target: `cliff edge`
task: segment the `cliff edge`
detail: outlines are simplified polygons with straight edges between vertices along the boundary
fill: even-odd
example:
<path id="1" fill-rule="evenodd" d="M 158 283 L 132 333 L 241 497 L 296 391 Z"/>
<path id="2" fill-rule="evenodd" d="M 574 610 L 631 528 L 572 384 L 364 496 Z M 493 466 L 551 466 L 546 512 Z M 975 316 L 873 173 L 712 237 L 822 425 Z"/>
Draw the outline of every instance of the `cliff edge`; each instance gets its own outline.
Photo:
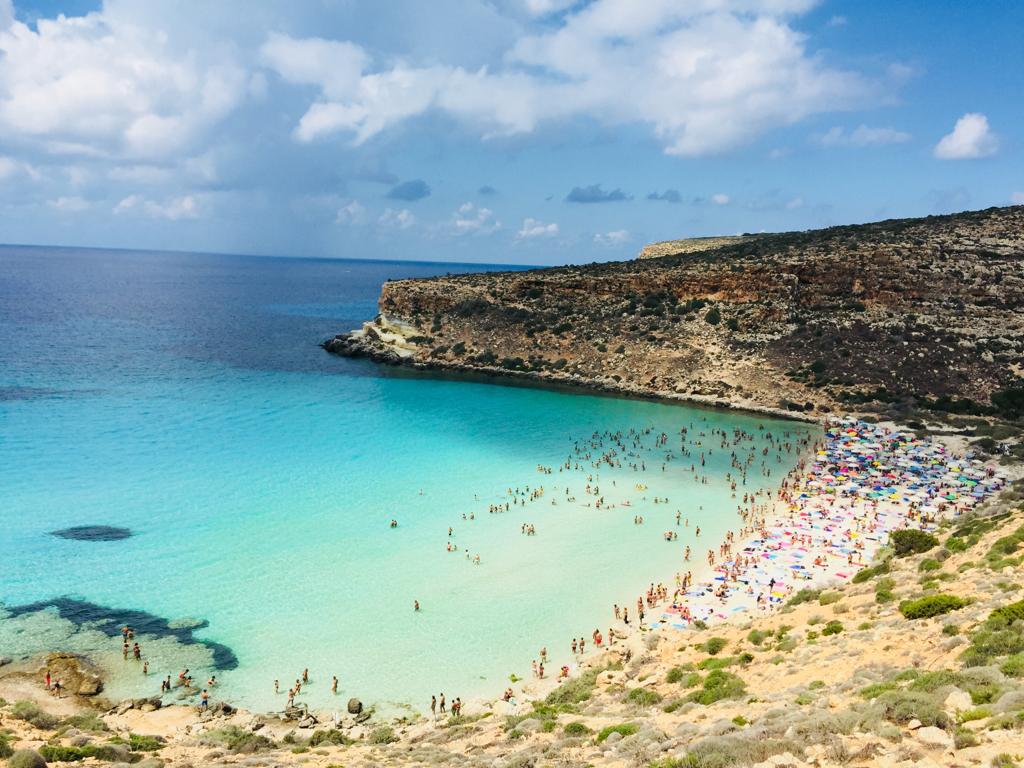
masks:
<path id="1" fill-rule="evenodd" d="M 381 290 L 378 317 L 359 330 L 324 342 L 328 351 L 414 366 L 499 373 L 639 395 L 683 399 L 815 418 L 834 410 L 892 410 L 909 403 L 957 413 L 993 413 L 1024 408 L 1024 207 L 1018 206 L 949 215 L 756 236 L 702 250 L 620 262 L 512 272 L 495 272 L 387 282 Z"/>

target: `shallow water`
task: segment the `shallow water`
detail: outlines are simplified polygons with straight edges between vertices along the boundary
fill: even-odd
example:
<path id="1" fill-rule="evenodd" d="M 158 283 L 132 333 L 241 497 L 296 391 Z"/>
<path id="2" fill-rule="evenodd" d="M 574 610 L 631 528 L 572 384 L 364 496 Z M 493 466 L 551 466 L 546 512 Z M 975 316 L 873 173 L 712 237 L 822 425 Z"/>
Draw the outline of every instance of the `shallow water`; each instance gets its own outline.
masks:
<path id="1" fill-rule="evenodd" d="M 632 603 L 651 581 L 671 581 L 687 543 L 701 554 L 739 521 L 728 485 L 729 453 L 715 449 L 707 463 L 708 484 L 698 484 L 678 460 L 663 467 L 652 439 L 636 458 L 647 470 L 604 468 L 596 481 L 614 509 L 594 509 L 584 489 L 591 467 L 559 473 L 576 440 L 598 431 L 653 428 L 668 435 L 714 428 L 806 432 L 810 427 L 739 414 L 638 401 L 425 377 L 326 355 L 316 343 L 371 316 L 382 279 L 457 271 L 453 265 L 281 259 L 0 247 L 0 600 L 13 614 L 0 612 L 0 655 L 21 655 L 49 646 L 101 652 L 117 674 L 109 692 L 114 696 L 158 693 L 158 678 L 189 665 L 199 680 L 216 671 L 222 695 L 251 708 L 280 709 L 285 695 L 272 692 L 275 677 L 284 691 L 307 666 L 313 679 L 300 698 L 314 708 L 330 707 L 329 676 L 339 675 L 341 697 L 423 706 L 432 692 L 465 698 L 500 693 L 510 673 L 526 676 L 540 646 L 548 646 L 555 666 L 568 660 L 568 639 L 609 627 L 611 602 Z M 151 676 L 123 660 L 110 612 L 132 609 Z M 113 541 L 63 539 L 50 533 L 79 525 L 129 528 L 132 536 Z M 546 487 L 542 499 L 497 516 L 487 506 L 508 501 L 507 487 Z M 796 458 L 786 454 L 771 478 L 751 477 L 745 490 L 775 486 Z M 83 600 L 62 612 L 15 609 L 63 596 Z M 661 532 L 675 526 L 676 509 L 691 520 L 675 543 L 664 542 Z M 459 552 L 446 552 L 449 525 Z M 535 524 L 537 536 L 521 535 L 523 522 Z"/>

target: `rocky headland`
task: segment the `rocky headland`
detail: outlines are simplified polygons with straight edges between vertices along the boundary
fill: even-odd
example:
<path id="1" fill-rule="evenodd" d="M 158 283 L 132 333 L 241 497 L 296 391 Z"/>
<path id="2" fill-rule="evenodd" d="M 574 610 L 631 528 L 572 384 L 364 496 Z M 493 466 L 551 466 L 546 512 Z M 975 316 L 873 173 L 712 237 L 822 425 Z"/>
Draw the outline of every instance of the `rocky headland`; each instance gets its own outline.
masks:
<path id="1" fill-rule="evenodd" d="M 616 263 L 392 281 L 382 286 L 378 316 L 360 329 L 323 342 L 328 351 L 410 366 L 508 375 L 641 396 L 682 399 L 817 419 L 829 412 L 876 411 L 898 419 L 919 408 L 962 414 L 1015 415 L 1021 408 L 1024 367 L 1024 206 L 949 215 L 710 241 L 706 250 L 693 250 L 695 239 L 679 252 Z"/>

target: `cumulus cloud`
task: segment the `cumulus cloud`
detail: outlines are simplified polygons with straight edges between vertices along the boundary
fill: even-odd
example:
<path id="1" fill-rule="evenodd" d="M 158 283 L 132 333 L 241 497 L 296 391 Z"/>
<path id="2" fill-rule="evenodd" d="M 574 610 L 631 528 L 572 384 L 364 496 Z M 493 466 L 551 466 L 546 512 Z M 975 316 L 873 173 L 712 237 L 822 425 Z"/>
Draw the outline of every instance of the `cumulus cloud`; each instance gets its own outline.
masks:
<path id="1" fill-rule="evenodd" d="M 605 192 L 601 184 L 594 184 L 586 187 L 574 187 L 568 194 L 565 199 L 568 202 L 581 203 L 600 203 L 624 201 L 631 198 L 619 188 Z"/>
<path id="2" fill-rule="evenodd" d="M 539 220 L 529 217 L 524 219 L 521 227 L 516 236 L 517 239 L 525 239 L 557 236 L 559 233 L 559 227 L 557 223 L 545 223 Z"/>
<path id="3" fill-rule="evenodd" d="M 343 225 L 356 225 L 364 223 L 366 216 L 366 208 L 357 200 L 350 200 L 339 208 L 335 218 L 335 223 Z"/>
<path id="4" fill-rule="evenodd" d="M 791 26 L 792 18 L 811 9 L 815 0 L 704 0 L 684 4 L 658 0 L 640 4 L 629 0 L 598 0 L 572 6 L 551 29 L 521 36 L 507 52 L 500 68 L 472 70 L 438 63 L 417 67 L 403 60 L 375 68 L 359 48 L 344 42 L 271 36 L 264 48 L 264 61 L 288 81 L 318 86 L 319 94 L 296 125 L 296 137 L 305 142 L 341 132 L 358 144 L 407 119 L 433 111 L 446 113 L 477 129 L 484 137 L 532 132 L 543 122 L 581 116 L 612 124 L 637 123 L 648 125 L 668 153 L 687 156 L 709 154 L 740 145 L 773 128 L 788 125 L 814 114 L 876 103 L 884 88 L 859 74 L 826 66 L 821 56 L 807 52 L 805 36 Z M 542 15 L 571 4 L 554 1 L 528 0 L 535 12 Z"/>
<path id="5" fill-rule="evenodd" d="M 647 195 L 647 200 L 658 201 L 663 201 L 674 204 L 682 202 L 682 197 L 679 191 L 675 189 L 667 189 L 663 192 L 652 192 Z"/>
<path id="6" fill-rule="evenodd" d="M 424 181 L 419 179 L 399 183 L 391 188 L 386 195 L 387 198 L 411 202 L 417 201 L 429 196 L 431 192 L 429 185 Z"/>
<path id="7" fill-rule="evenodd" d="M 165 33 L 96 12 L 85 16 L 38 20 L 34 29 L 16 20 L 0 27 L 0 131 L 10 137 L 18 137 L 52 153 L 92 156 L 165 157 L 178 152 L 203 136 L 207 130 L 232 112 L 247 95 L 247 73 L 225 52 L 174 49 Z"/>
<path id="8" fill-rule="evenodd" d="M 47 202 L 48 206 L 58 211 L 70 213 L 75 213 L 84 211 L 90 208 L 91 204 L 86 200 L 78 196 L 61 196 Z"/>
<path id="9" fill-rule="evenodd" d="M 405 230 L 413 226 L 416 222 L 416 217 L 407 209 L 395 210 L 387 207 L 378 220 L 378 224 L 386 228 Z"/>
<path id="10" fill-rule="evenodd" d="M 870 127 L 862 124 L 852 131 L 848 131 L 838 126 L 833 127 L 828 131 L 816 137 L 817 142 L 826 147 L 861 147 L 904 143 L 910 141 L 912 136 L 908 133 L 889 127 Z"/>
<path id="11" fill-rule="evenodd" d="M 934 156 L 940 159 L 972 159 L 990 156 L 998 151 L 998 138 L 991 132 L 986 115 L 978 113 L 967 113 L 957 121 L 952 132 L 944 136 L 934 148 Z"/>
<path id="12" fill-rule="evenodd" d="M 629 232 L 623 229 L 595 234 L 593 238 L 594 243 L 601 246 L 606 246 L 610 247 L 622 245 L 629 239 Z"/>
<path id="13" fill-rule="evenodd" d="M 730 195 L 723 193 L 716 193 L 711 196 L 711 202 L 717 205 L 728 205 L 730 202 Z"/>
<path id="14" fill-rule="evenodd" d="M 116 214 L 142 213 L 150 218 L 174 221 L 199 218 L 199 204 L 194 196 L 188 195 L 168 199 L 162 202 L 144 198 L 138 195 L 131 195 L 122 199 L 115 207 L 113 211 Z"/>
<path id="15" fill-rule="evenodd" d="M 497 220 L 493 211 L 485 207 L 478 207 L 467 201 L 460 206 L 452 217 L 451 222 L 452 231 L 456 235 L 491 235 L 502 227 L 501 222 Z"/>

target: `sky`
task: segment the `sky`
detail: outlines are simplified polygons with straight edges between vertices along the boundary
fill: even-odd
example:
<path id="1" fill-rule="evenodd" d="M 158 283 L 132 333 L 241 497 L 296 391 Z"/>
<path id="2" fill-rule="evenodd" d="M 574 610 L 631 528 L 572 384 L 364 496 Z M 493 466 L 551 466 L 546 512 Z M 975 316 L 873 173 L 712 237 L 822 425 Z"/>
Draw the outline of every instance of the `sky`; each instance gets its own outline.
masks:
<path id="1" fill-rule="evenodd" d="M 0 242 L 302 256 L 559 265 L 630 258 L 647 242 L 684 237 L 791 230 L 1024 203 L 1024 3 L 1013 0 L 532 0 L 13 0 L 0 0 Z"/>

